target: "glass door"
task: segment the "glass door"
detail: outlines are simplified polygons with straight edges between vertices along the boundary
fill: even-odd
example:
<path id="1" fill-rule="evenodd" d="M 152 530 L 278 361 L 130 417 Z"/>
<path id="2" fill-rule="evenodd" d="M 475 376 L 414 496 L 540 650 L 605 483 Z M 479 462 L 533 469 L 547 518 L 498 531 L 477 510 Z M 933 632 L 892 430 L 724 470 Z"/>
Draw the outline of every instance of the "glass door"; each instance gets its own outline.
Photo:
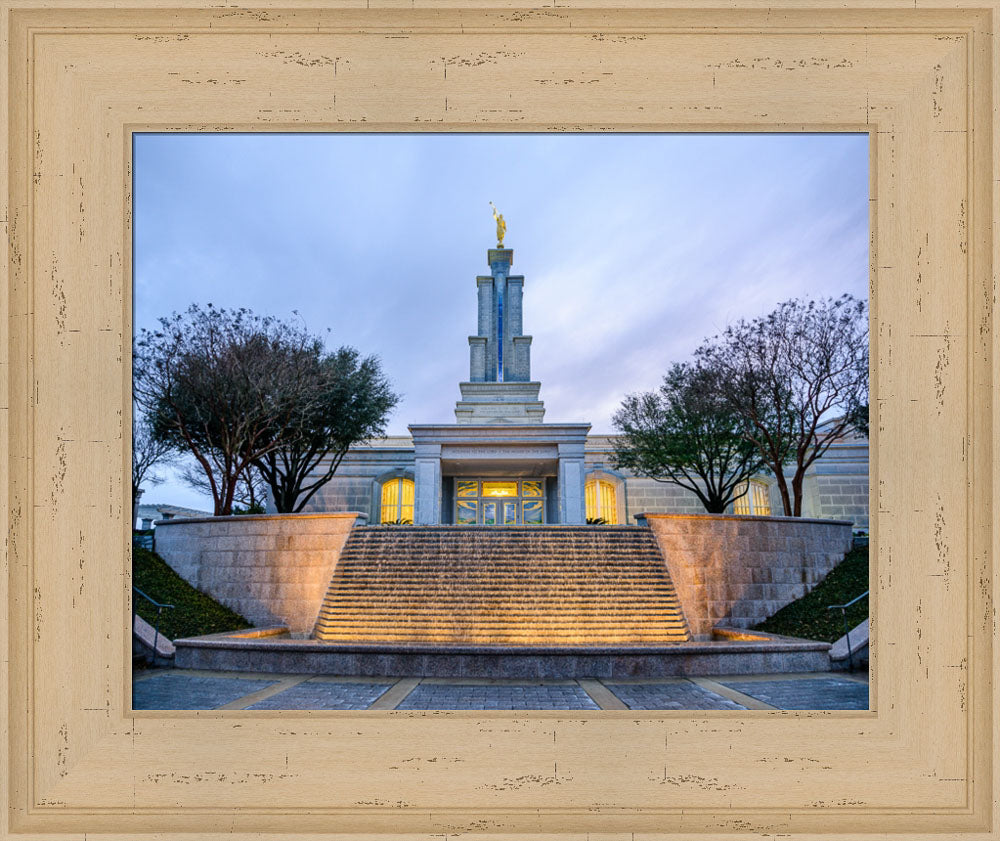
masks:
<path id="1" fill-rule="evenodd" d="M 525 480 L 472 480 L 458 479 L 455 486 L 456 492 L 455 523 L 461 525 L 541 525 L 544 521 L 544 480 L 539 479 Z"/>

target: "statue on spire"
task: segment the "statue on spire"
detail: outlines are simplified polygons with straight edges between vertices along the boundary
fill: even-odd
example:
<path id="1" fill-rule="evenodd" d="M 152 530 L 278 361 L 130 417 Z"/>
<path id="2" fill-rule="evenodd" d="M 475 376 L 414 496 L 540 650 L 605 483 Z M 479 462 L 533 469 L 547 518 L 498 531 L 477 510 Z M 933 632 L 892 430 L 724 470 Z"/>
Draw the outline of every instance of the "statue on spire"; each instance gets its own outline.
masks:
<path id="1" fill-rule="evenodd" d="M 497 238 L 498 242 L 497 247 L 501 249 L 503 248 L 503 241 L 506 231 L 507 226 L 502 214 L 499 214 L 491 200 L 490 205 L 493 209 L 493 217 L 497 225 Z"/>

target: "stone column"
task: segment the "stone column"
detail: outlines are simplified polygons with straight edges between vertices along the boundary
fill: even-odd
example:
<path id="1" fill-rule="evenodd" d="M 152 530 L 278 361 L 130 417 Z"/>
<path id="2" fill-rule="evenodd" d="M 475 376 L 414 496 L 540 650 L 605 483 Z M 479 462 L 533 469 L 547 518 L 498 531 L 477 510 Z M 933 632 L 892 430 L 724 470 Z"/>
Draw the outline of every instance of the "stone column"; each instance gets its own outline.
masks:
<path id="1" fill-rule="evenodd" d="M 507 316 L 507 290 L 506 275 L 499 270 L 494 276 L 495 299 L 493 333 L 495 350 L 493 351 L 496 370 L 495 380 L 499 382 L 507 380 L 507 372 L 511 365 L 510 352 L 510 331 Z M 502 312 L 502 321 L 498 318 Z M 498 331 L 502 330 L 502 334 Z"/>
<path id="2" fill-rule="evenodd" d="M 516 382 L 530 382 L 530 348 L 532 337 L 526 336 L 512 336 L 513 358 L 513 363 L 510 367 L 511 372 L 508 380 Z"/>
<path id="3" fill-rule="evenodd" d="M 477 276 L 478 296 L 478 335 L 483 337 L 490 336 L 489 331 L 493 318 L 493 276 Z"/>
<path id="4" fill-rule="evenodd" d="M 505 310 L 504 317 L 506 334 L 504 351 L 505 365 L 505 374 L 504 379 L 510 381 L 527 381 L 530 377 L 520 376 L 519 367 L 519 359 L 515 345 L 516 337 L 520 337 L 522 333 L 522 320 L 523 276 L 513 276 L 509 275 L 506 279 L 505 294 Z"/>
<path id="5" fill-rule="evenodd" d="M 415 447 L 415 465 L 414 478 L 415 484 L 414 525 L 435 525 L 440 523 L 441 483 L 441 445 L 422 444 Z"/>
<path id="6" fill-rule="evenodd" d="M 507 278 L 508 309 L 507 314 L 511 336 L 520 336 L 523 332 L 523 308 L 522 304 L 523 294 L 524 276 L 516 276 L 512 275 Z"/>
<path id="7" fill-rule="evenodd" d="M 503 381 L 512 365 L 510 337 L 512 333 L 510 326 L 508 310 L 508 285 L 507 281 L 513 260 L 513 249 L 488 249 L 488 262 L 494 282 L 493 287 L 493 301 L 498 302 L 502 297 L 503 303 L 503 335 L 498 335 L 498 305 L 494 302 L 492 316 L 493 322 L 489 333 L 483 333 L 491 338 L 492 342 L 488 355 L 488 368 L 491 363 L 494 369 L 492 375 L 488 374 L 488 380 Z M 501 348 L 503 357 L 502 364 L 499 359 Z"/>
<path id="8" fill-rule="evenodd" d="M 480 352 L 473 344 L 470 336 L 470 367 L 472 371 L 471 382 L 493 381 L 496 379 L 497 355 L 495 339 L 496 325 L 494 278 L 490 276 L 477 276 L 478 300 L 477 338 L 482 339 L 482 376 L 477 379 L 479 368 L 476 354 Z"/>
<path id="9" fill-rule="evenodd" d="M 485 382 L 487 366 L 486 359 L 486 352 L 487 338 L 480 336 L 473 337 L 469 336 L 470 354 L 470 382 Z"/>
<path id="10" fill-rule="evenodd" d="M 584 445 L 580 444 L 558 444 L 558 476 L 560 523 L 569 525 L 586 523 L 586 514 L 584 488 L 585 478 Z"/>

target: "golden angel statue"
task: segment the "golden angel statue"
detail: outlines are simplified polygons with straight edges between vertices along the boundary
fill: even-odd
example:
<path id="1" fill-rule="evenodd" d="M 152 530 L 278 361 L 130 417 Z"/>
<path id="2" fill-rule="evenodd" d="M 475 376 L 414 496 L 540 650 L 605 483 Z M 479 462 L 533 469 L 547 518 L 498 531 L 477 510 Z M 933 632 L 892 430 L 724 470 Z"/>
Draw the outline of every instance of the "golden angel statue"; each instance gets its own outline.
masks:
<path id="1" fill-rule="evenodd" d="M 503 248 L 503 241 L 506 231 L 507 226 L 502 214 L 499 213 L 491 201 L 490 204 L 493 209 L 493 217 L 497 225 L 497 232 L 498 248 Z"/>

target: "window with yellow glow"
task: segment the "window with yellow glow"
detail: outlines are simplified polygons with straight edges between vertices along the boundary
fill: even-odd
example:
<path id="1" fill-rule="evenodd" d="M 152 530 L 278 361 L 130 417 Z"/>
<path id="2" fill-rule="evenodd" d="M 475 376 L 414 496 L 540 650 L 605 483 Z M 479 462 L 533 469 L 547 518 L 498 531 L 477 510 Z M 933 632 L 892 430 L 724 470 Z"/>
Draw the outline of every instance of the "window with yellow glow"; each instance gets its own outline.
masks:
<path id="1" fill-rule="evenodd" d="M 615 486 L 610 482 L 599 479 L 592 479 L 585 484 L 586 516 L 588 520 L 597 519 L 602 519 L 608 524 L 618 524 L 617 507 L 617 498 Z"/>
<path id="2" fill-rule="evenodd" d="M 488 525 L 492 526 L 541 525 L 544 521 L 545 479 L 520 480 L 485 479 L 477 480 L 455 479 L 455 523 L 462 525 Z"/>
<path id="3" fill-rule="evenodd" d="M 414 495 L 414 484 L 413 480 L 405 478 L 387 480 L 382 486 L 380 510 L 380 523 L 413 524 Z"/>
<path id="4" fill-rule="evenodd" d="M 518 496 L 518 489 L 517 482 L 482 482 L 482 496 L 505 496 L 514 497 Z"/>
<path id="5" fill-rule="evenodd" d="M 745 494 L 734 501 L 733 506 L 733 513 L 737 515 L 762 516 L 771 516 L 771 511 L 769 494 L 767 484 L 762 481 L 749 481 L 749 489 Z"/>
<path id="6" fill-rule="evenodd" d="M 542 501 L 526 501 L 522 502 L 522 523 L 526 525 L 538 525 L 542 524 L 543 514 Z"/>

